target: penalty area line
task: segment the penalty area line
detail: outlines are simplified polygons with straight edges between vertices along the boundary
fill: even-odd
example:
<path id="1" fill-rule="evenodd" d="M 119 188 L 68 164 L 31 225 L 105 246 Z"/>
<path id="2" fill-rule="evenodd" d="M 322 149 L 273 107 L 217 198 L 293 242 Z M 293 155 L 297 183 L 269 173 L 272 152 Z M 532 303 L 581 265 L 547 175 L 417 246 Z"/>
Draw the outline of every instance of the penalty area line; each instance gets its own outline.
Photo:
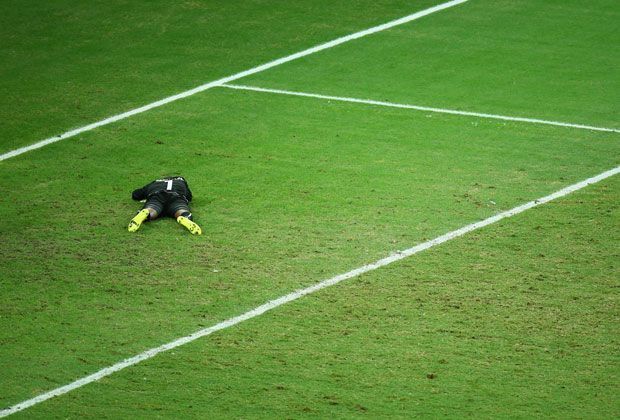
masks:
<path id="1" fill-rule="evenodd" d="M 270 301 L 242 314 L 157 347 L 153 348 L 68 384 L 19 403 L 6 409 L 0 410 L 0 418 L 13 414 L 57 396 L 64 394 L 91 383 L 167 351 L 173 349 L 232 326 L 261 315 L 273 309 L 339 283 L 411 256 L 425 250 L 520 213 L 532 208 L 559 198 L 620 173 L 620 166 L 564 188 L 547 196 L 531 201 L 478 222 L 473 223 L 402 251 L 397 252 L 387 257 L 299 290 Z"/>
<path id="2" fill-rule="evenodd" d="M 342 44 L 356 39 L 402 25 L 432 14 L 466 2 L 469 0 L 452 0 L 414 13 L 395 20 L 348 35 L 269 62 L 218 80 L 212 81 L 183 92 L 176 94 L 134 109 L 64 133 L 0 155 L 0 161 L 5 160 L 42 147 L 115 122 L 193 95 L 221 85 L 277 66 Z"/>
<path id="3" fill-rule="evenodd" d="M 238 90 L 242 90 L 285 95 L 338 101 L 388 107 L 414 110 L 419 111 L 483 118 L 526 123 L 540 124 L 606 132 L 611 132 L 620 133 L 620 129 L 609 128 L 539 119 L 533 118 L 509 116 L 456 110 L 390 102 L 348 97 L 333 96 L 313 93 L 265 88 L 245 85 L 223 84 L 219 86 L 221 87 Z"/>

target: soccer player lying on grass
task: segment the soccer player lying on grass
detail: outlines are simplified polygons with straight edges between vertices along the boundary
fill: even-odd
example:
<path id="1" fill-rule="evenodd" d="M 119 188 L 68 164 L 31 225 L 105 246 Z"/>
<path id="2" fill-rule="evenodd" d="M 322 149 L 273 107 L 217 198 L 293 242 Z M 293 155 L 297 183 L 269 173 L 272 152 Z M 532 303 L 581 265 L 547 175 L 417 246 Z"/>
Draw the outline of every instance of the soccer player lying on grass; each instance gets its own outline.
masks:
<path id="1" fill-rule="evenodd" d="M 137 201 L 146 200 L 144 206 L 129 223 L 128 228 L 129 232 L 134 232 L 138 230 L 144 221 L 156 219 L 160 215 L 174 217 L 178 223 L 185 227 L 193 234 L 202 234 L 201 228 L 193 221 L 189 207 L 189 203 L 192 199 L 192 194 L 186 180 L 180 176 L 174 176 L 155 180 L 141 188 L 137 189 L 132 192 L 132 199 Z"/>

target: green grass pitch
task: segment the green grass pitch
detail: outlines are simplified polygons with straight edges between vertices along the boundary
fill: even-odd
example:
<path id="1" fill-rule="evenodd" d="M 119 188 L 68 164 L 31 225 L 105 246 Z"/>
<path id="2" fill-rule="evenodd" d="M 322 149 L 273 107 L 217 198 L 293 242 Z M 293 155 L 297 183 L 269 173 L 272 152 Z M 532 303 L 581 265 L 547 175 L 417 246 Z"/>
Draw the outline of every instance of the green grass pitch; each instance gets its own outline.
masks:
<path id="1" fill-rule="evenodd" d="M 264 303 L 574 184 L 620 165 L 620 133 L 424 112 L 217 87 L 193 96 L 0 162 L 0 409 L 7 408 L 88 375 L 124 359 L 245 312 Z M 478 417 L 485 418 L 620 418 L 620 252 L 620 180 L 617 176 L 383 268 L 356 277 L 17 413 L 15 418 L 350 418 Z M 7 1 L 0 3 L 0 154 L 320 44 L 439 4 L 433 0 L 279 1 Z M 620 3 L 610 0 L 471 0 L 461 5 L 237 80 L 237 84 L 620 129 Z M 204 235 L 192 236 L 170 218 L 145 224 L 135 235 L 125 226 L 141 205 L 131 200 L 131 191 L 158 176 L 176 173 L 186 176 L 195 195 L 192 209 Z"/>

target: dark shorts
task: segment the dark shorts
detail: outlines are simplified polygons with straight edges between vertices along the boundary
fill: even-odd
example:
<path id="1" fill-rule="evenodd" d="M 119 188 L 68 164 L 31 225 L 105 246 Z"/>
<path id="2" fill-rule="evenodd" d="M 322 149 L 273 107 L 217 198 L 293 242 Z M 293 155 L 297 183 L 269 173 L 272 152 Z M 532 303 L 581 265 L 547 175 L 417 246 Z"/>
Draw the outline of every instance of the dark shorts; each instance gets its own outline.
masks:
<path id="1" fill-rule="evenodd" d="M 146 202 L 144 208 L 150 207 L 156 210 L 159 216 L 166 216 L 173 217 L 177 211 L 182 210 L 190 212 L 188 202 L 184 197 L 171 193 L 165 191 L 161 191 L 148 197 Z"/>

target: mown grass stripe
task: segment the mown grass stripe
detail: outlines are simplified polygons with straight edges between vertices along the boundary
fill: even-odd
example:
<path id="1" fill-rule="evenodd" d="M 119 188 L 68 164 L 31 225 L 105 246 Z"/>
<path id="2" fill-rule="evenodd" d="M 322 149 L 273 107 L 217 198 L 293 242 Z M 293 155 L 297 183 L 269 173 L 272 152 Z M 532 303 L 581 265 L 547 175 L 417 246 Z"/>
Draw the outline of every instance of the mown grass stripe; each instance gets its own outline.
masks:
<path id="1" fill-rule="evenodd" d="M 382 31 L 413 21 L 439 11 L 464 3 L 469 0 L 452 0 L 377 26 L 348 35 L 272 61 L 235 74 L 199 86 L 117 115 L 112 116 L 91 124 L 71 130 L 57 136 L 51 137 L 30 145 L 0 155 L 0 161 L 5 160 L 77 135 L 150 110 L 193 95 L 223 84 L 251 75 L 255 74 L 280 65 L 342 44 L 356 39 Z"/>
<path id="2" fill-rule="evenodd" d="M 601 127 L 579 124 L 554 121 L 533 118 L 509 116 L 494 114 L 482 113 L 414 105 L 348 97 L 333 96 L 313 93 L 274 89 L 243 85 L 226 84 L 222 84 L 221 87 L 233 89 L 286 95 L 321 99 L 355 103 L 398 108 L 437 113 L 449 114 L 463 116 L 468 116 L 509 121 L 531 123 L 590 130 L 595 131 L 611 132 L 620 133 L 620 129 Z"/>
<path id="3" fill-rule="evenodd" d="M 403 259 L 440 244 L 459 237 L 473 231 L 497 222 L 505 218 L 511 217 L 532 208 L 564 196 L 605 179 L 620 173 L 620 166 L 612 169 L 578 183 L 569 186 L 549 195 L 526 203 L 478 222 L 473 223 L 402 251 L 393 254 L 387 257 L 315 284 L 306 288 L 295 291 L 270 301 L 242 314 L 157 347 L 151 349 L 68 384 L 19 403 L 6 409 L 0 411 L 0 417 L 4 417 L 23 410 L 57 396 L 64 394 L 146 360 L 164 352 L 181 346 L 213 333 L 230 327 L 263 314 L 273 309 L 300 298 L 344 281 Z"/>

